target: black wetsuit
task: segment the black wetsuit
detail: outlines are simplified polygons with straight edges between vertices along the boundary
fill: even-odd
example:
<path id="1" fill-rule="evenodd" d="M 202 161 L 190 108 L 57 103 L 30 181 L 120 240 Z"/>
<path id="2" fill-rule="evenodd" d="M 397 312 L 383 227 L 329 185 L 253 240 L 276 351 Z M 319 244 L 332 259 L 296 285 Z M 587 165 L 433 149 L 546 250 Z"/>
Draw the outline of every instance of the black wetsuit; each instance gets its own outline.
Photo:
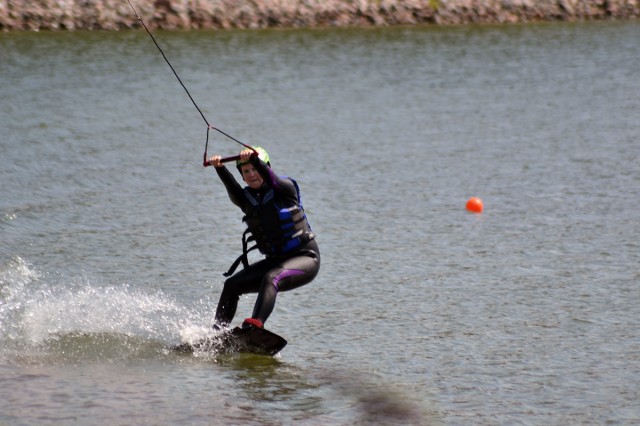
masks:
<path id="1" fill-rule="evenodd" d="M 252 158 L 251 162 L 264 180 L 262 187 L 256 190 L 249 187 L 242 188 L 226 167 L 215 168 L 224 185 L 232 202 L 243 210 L 249 229 L 256 239 L 259 248 L 266 258 L 248 266 L 226 280 L 218 304 L 215 320 L 217 324 L 227 326 L 234 319 L 240 295 L 248 293 L 258 293 L 252 316 L 264 323 L 273 311 L 278 293 L 294 289 L 310 282 L 316 277 L 320 267 L 320 253 L 301 206 L 297 184 L 292 179 L 276 176 L 268 165 L 256 158 Z M 300 238 L 291 238 L 287 235 L 278 237 L 282 232 L 273 217 L 278 218 L 279 212 L 289 210 L 301 212 L 304 222 L 297 221 L 305 226 L 297 234 L 301 234 Z M 262 210 L 254 208 L 257 201 L 261 206 Z M 269 211 L 264 210 L 265 206 Z"/>

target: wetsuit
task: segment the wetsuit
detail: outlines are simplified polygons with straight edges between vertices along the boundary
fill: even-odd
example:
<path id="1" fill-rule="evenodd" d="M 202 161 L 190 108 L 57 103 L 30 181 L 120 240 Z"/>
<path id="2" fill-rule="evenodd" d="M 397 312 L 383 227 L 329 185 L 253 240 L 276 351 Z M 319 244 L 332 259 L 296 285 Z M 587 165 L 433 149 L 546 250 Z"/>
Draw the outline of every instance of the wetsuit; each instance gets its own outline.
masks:
<path id="1" fill-rule="evenodd" d="M 224 185 L 232 202 L 244 212 L 248 230 L 254 238 L 261 253 L 265 255 L 265 259 L 249 265 L 226 280 L 219 300 L 215 319 L 216 323 L 225 326 L 229 325 L 235 315 L 240 295 L 248 293 L 258 293 L 253 312 L 252 317 L 264 323 L 273 311 L 278 293 L 294 289 L 312 281 L 318 273 L 320 265 L 320 252 L 301 205 L 297 184 L 292 179 L 278 176 L 260 159 L 252 157 L 251 162 L 264 180 L 263 185 L 258 189 L 240 186 L 226 167 L 215 168 Z"/>

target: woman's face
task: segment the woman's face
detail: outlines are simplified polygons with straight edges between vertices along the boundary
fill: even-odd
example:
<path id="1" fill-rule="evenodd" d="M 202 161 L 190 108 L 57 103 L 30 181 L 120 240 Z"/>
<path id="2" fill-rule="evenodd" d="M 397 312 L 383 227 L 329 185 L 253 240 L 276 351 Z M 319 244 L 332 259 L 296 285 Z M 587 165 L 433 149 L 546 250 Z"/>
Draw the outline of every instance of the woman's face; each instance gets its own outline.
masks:
<path id="1" fill-rule="evenodd" d="M 248 164 L 242 165 L 240 169 L 243 179 L 248 186 L 253 189 L 259 189 L 263 184 L 263 180 L 262 178 L 253 165 L 254 164 Z"/>

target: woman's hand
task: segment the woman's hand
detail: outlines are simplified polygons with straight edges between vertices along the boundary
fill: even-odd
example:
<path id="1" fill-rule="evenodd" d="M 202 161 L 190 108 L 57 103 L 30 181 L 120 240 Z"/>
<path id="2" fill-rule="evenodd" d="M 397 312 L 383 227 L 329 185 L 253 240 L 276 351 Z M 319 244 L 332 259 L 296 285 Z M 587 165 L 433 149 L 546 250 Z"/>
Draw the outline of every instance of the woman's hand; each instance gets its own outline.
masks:
<path id="1" fill-rule="evenodd" d="M 222 157 L 219 155 L 213 155 L 209 160 L 209 164 L 210 164 L 217 168 L 223 167 L 223 163 L 221 161 Z"/>
<path id="2" fill-rule="evenodd" d="M 248 161 L 251 157 L 251 156 L 255 154 L 255 151 L 247 148 L 247 149 L 242 150 L 240 153 L 240 158 L 242 162 Z"/>

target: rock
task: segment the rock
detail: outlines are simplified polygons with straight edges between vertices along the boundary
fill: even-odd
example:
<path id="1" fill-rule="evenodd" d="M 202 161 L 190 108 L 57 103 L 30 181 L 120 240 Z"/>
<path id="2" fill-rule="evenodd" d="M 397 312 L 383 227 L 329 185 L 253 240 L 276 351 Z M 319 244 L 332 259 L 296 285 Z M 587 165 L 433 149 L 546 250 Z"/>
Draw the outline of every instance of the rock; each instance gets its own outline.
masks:
<path id="1" fill-rule="evenodd" d="M 248 0 L 244 1 L 230 0 L 131 0 L 149 28 L 178 29 L 214 28 L 218 29 L 284 27 L 371 26 L 431 24 L 509 23 L 553 20 L 637 19 L 640 15 L 640 0 Z M 0 30 L 63 30 L 98 29 L 115 30 L 136 27 L 140 25 L 128 3 L 123 0 L 0 0 Z"/>

